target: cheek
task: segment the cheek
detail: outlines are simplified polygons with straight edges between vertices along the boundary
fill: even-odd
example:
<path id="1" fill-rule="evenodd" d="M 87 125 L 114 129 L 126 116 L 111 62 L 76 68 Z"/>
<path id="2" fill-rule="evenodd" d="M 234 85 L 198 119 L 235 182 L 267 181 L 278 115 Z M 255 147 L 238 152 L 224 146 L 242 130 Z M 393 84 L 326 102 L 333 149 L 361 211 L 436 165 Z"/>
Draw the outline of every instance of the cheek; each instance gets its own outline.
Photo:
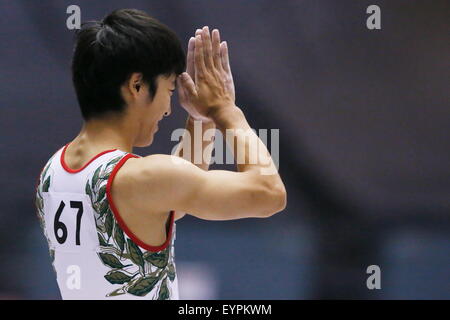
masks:
<path id="1" fill-rule="evenodd" d="M 170 108 L 172 100 L 170 94 L 170 93 L 161 99 L 160 104 L 160 108 L 159 108 L 162 114 L 163 114 Z"/>
<path id="2" fill-rule="evenodd" d="M 161 110 L 165 108 L 170 101 L 170 96 L 166 94 L 158 94 L 155 98 L 153 102 L 154 106 L 155 106 L 154 110 Z"/>

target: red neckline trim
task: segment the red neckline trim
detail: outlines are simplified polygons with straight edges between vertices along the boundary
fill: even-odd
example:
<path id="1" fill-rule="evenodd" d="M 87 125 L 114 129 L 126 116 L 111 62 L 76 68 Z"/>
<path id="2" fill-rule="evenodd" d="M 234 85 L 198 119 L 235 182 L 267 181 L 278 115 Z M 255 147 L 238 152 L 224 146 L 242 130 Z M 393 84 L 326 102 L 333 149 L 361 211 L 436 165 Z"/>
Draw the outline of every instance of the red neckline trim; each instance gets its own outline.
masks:
<path id="1" fill-rule="evenodd" d="M 112 149 L 104 151 L 96 155 L 92 158 L 84 165 L 81 168 L 77 169 L 71 169 L 66 163 L 64 159 L 66 150 L 70 143 L 67 143 L 64 147 L 61 154 L 60 160 L 61 164 L 64 169 L 65 170 L 70 173 L 77 173 L 83 170 L 84 169 L 91 163 L 96 159 L 101 156 L 107 153 L 112 152 L 118 150 L 116 149 Z"/>
<path id="2" fill-rule="evenodd" d="M 129 238 L 138 245 L 146 250 L 153 252 L 158 252 L 164 250 L 170 243 L 172 237 L 172 233 L 174 222 L 175 211 L 173 210 L 170 211 L 170 224 L 168 233 L 166 236 L 166 241 L 162 245 L 158 246 L 152 246 L 147 244 L 142 241 L 129 229 L 120 215 L 113 201 L 111 192 L 111 188 L 114 178 L 118 171 L 125 162 L 131 157 L 138 158 L 138 156 L 131 154 L 127 154 L 116 164 L 108 179 L 106 189 L 106 195 L 111 209 L 119 225 Z"/>

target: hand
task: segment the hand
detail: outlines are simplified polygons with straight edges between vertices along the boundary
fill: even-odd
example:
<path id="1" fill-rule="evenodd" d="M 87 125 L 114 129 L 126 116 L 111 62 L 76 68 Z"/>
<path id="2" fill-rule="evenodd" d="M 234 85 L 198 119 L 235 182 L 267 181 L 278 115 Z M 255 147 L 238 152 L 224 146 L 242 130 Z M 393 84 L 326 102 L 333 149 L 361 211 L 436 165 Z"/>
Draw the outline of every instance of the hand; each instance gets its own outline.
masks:
<path id="1" fill-rule="evenodd" d="M 178 84 L 178 93 L 181 106 L 187 111 L 194 120 L 200 120 L 206 122 L 211 121 L 211 115 L 220 108 L 234 106 L 235 102 L 235 92 L 233 79 L 229 63 L 227 42 L 220 42 L 220 35 L 217 29 L 213 30 L 212 35 L 212 41 L 208 27 L 204 27 L 201 31 L 199 28 L 196 32 L 196 37 L 189 39 L 187 59 L 187 67 L 186 72 L 179 76 L 177 80 Z"/>

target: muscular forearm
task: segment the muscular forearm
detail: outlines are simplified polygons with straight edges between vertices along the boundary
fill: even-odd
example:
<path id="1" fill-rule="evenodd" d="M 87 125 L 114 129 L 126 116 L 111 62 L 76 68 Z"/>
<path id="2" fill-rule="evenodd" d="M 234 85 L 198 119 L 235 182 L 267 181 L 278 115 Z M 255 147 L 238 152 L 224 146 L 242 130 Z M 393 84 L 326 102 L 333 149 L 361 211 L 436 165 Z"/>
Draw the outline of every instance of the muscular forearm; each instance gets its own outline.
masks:
<path id="1" fill-rule="evenodd" d="M 208 129 L 215 129 L 215 123 L 212 121 L 206 123 L 197 121 L 197 128 L 195 125 L 195 120 L 189 115 L 186 121 L 185 133 L 180 143 L 177 147 L 175 154 L 176 155 L 185 159 L 186 160 L 191 162 L 200 168 L 207 171 L 210 163 L 214 140 L 203 141 L 203 136 Z M 190 149 L 190 153 L 186 151 Z M 196 135 L 200 135 L 197 138 Z"/>
<path id="2" fill-rule="evenodd" d="M 265 182 L 274 183 L 274 185 L 283 185 L 275 165 L 266 146 L 250 127 L 246 119 L 244 114 L 240 108 L 233 106 L 234 107 L 220 108 L 212 116 L 217 127 L 221 131 L 225 138 L 229 147 L 233 152 L 237 165 L 237 171 L 253 173 L 261 177 Z"/>

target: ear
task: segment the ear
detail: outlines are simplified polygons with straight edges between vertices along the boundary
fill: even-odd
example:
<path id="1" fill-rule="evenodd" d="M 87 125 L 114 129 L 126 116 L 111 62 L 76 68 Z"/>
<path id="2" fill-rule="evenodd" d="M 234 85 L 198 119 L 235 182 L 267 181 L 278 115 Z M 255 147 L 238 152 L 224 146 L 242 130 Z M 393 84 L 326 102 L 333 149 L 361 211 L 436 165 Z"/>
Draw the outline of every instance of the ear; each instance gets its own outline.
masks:
<path id="1" fill-rule="evenodd" d="M 142 91 L 143 83 L 143 77 L 142 73 L 132 73 L 129 78 L 128 82 L 127 83 L 127 87 L 130 93 L 133 97 L 137 97 Z"/>

